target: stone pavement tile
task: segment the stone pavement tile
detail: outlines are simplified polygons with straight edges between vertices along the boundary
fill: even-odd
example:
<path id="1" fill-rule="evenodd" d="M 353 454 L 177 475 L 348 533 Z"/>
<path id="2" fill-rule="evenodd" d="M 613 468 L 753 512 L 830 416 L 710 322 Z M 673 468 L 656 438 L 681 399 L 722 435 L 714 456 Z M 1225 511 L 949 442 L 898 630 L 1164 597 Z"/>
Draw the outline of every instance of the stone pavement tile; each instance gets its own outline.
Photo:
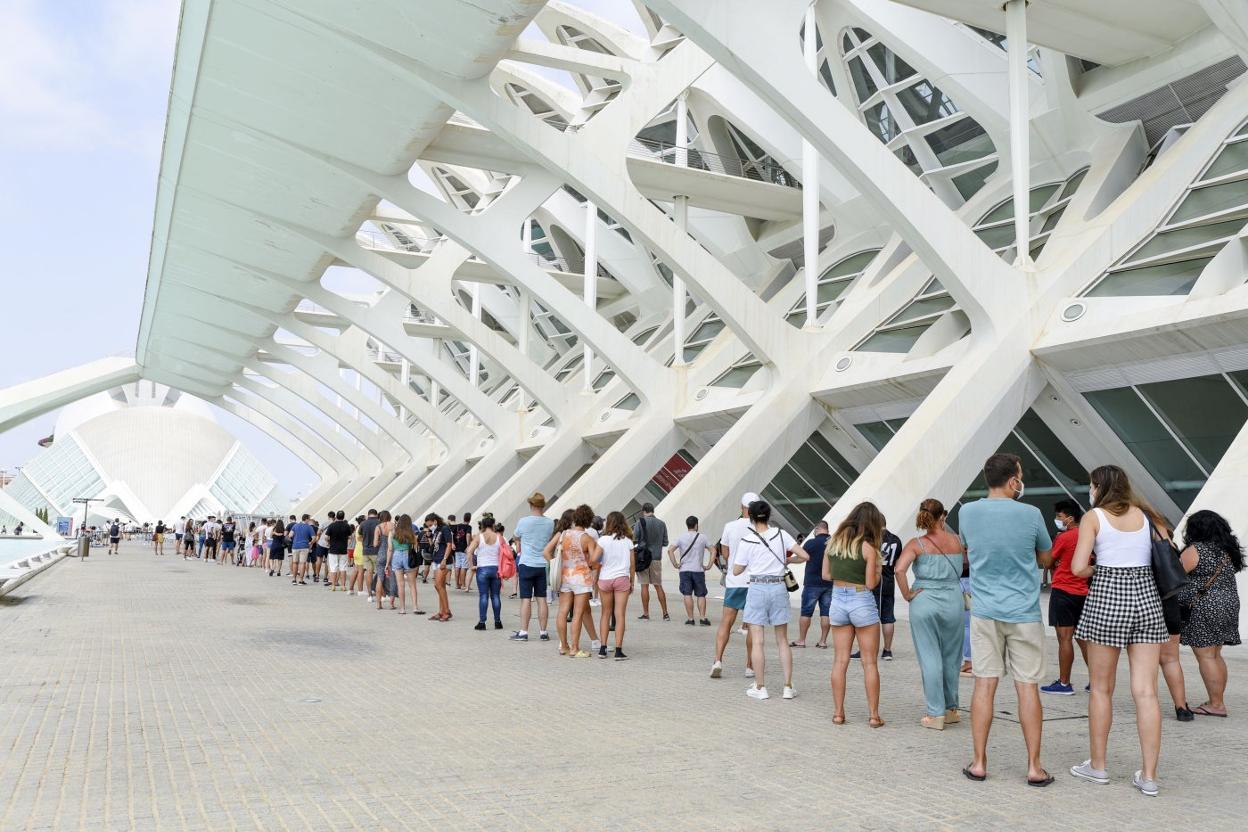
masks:
<path id="1" fill-rule="evenodd" d="M 375 609 L 362 599 L 245 570 L 151 556 L 140 544 L 128 544 L 121 557 L 62 563 L 22 587 L 0 612 L 0 830 L 72 829 L 215 830 L 645 829 L 788 830 L 816 825 L 839 830 L 1015 830 L 1092 829 L 1243 829 L 1238 766 L 1248 750 L 1248 726 L 1239 720 L 1164 721 L 1160 799 L 1142 798 L 1128 784 L 1139 754 L 1123 661 L 1110 746 L 1111 786 L 1074 782 L 1066 769 L 1086 758 L 1086 699 L 1047 697 L 1043 760 L 1058 781 L 1045 791 L 1027 787 L 1012 685 L 999 690 L 987 783 L 969 783 L 958 772 L 970 757 L 969 719 L 940 733 L 922 730 L 918 673 L 905 625 L 899 623 L 894 662 L 882 663 L 884 729 L 867 729 L 861 672 L 851 664 L 846 726 L 832 727 L 828 679 L 832 651 L 796 650 L 797 700 L 781 701 L 774 642 L 768 645 L 769 702 L 744 697 L 743 638 L 733 635 L 723 680 L 707 678 L 714 631 L 661 621 L 636 622 L 639 604 L 633 599 L 625 643 L 630 662 L 558 658 L 554 643 L 511 644 L 503 631 L 474 632 L 476 596 L 451 592 L 455 618 L 449 625 Z M 1231 651 L 1230 709 L 1248 715 L 1248 698 L 1240 693 L 1248 664 Z M 1203 694 L 1191 655 L 1184 656 L 1192 701 Z M 518 604 L 504 600 L 505 624 L 515 628 Z M 432 586 L 420 585 L 421 606 L 435 607 Z M 963 703 L 968 703 L 972 680 L 962 680 Z M 1163 687 L 1162 710 L 1173 712 Z"/>

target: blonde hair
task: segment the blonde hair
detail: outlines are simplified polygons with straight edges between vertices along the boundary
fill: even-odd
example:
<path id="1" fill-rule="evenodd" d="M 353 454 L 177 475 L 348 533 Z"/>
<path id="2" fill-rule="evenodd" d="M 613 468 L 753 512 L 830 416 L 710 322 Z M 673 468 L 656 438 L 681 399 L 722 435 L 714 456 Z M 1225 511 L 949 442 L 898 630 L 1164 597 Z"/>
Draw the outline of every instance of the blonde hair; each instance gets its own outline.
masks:
<path id="1" fill-rule="evenodd" d="M 860 559 L 862 555 L 862 543 L 869 543 L 878 550 L 881 540 L 884 527 L 884 516 L 873 503 L 863 502 L 854 507 L 830 538 L 825 549 L 825 556 L 846 559 Z"/>

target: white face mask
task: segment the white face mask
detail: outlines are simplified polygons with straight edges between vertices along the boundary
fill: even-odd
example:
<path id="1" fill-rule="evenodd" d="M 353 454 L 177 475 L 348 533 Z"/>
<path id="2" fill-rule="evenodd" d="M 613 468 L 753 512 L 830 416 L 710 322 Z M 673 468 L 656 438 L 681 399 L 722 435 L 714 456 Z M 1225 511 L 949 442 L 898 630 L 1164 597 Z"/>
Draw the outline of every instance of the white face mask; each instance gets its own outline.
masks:
<path id="1" fill-rule="evenodd" d="M 1019 482 L 1018 489 L 1014 497 L 1015 500 L 1020 500 L 1023 498 L 1025 490 L 1025 485 L 1020 479 Z"/>
<path id="2" fill-rule="evenodd" d="M 1091 486 L 1089 486 L 1089 505 L 1095 505 L 1096 501 L 1096 496 L 1095 489 Z"/>
<path id="3" fill-rule="evenodd" d="M 1054 518 L 1054 524 L 1058 531 L 1064 531 L 1066 527 L 1064 523 L 1059 519 Z"/>

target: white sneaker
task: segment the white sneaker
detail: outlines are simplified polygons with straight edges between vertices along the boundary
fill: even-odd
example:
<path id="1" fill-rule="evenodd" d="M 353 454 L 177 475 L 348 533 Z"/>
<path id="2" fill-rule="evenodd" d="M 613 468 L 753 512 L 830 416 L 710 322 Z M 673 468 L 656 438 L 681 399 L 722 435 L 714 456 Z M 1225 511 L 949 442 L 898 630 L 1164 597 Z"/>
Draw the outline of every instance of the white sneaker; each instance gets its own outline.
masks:
<path id="1" fill-rule="evenodd" d="M 367 599 L 368 603 L 372 603 L 376 600 L 374 596 L 370 594 Z"/>
<path id="2" fill-rule="evenodd" d="M 755 678 L 755 671 L 751 668 L 747 667 L 744 672 L 744 677 L 750 679 Z"/>
<path id="3" fill-rule="evenodd" d="M 746 691 L 747 696 L 759 700 L 764 700 L 769 699 L 769 695 L 765 687 L 759 688 L 752 685 Z"/>
<path id="4" fill-rule="evenodd" d="M 748 634 L 748 630 L 744 626 L 740 626 L 736 631 L 736 633 L 744 636 Z"/>
<path id="5" fill-rule="evenodd" d="M 599 599 L 591 599 L 589 603 L 591 607 L 600 607 L 601 603 Z"/>
<path id="6" fill-rule="evenodd" d="M 786 700 L 790 700 L 795 698 L 796 692 L 794 688 L 790 686 L 784 686 L 782 698 Z"/>
<path id="7" fill-rule="evenodd" d="M 721 678 L 722 674 L 722 662 L 717 660 L 713 663 L 709 678 L 716 679 Z"/>
<path id="8" fill-rule="evenodd" d="M 601 642 L 598 640 L 591 640 L 591 649 L 595 651 L 599 650 L 601 646 Z"/>

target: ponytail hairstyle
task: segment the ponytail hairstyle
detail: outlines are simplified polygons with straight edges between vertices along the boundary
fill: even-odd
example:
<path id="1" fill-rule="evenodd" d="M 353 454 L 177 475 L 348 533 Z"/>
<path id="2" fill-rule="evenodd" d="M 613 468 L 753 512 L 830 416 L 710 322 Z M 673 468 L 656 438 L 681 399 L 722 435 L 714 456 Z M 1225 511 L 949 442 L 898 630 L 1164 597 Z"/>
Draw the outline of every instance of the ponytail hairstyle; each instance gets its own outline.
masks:
<path id="1" fill-rule="evenodd" d="M 1161 515 L 1157 512 L 1135 492 L 1125 471 L 1116 465 L 1105 465 L 1097 468 L 1090 472 L 1089 481 L 1097 496 L 1092 507 L 1101 509 L 1115 516 L 1122 516 L 1132 507 L 1139 508 L 1154 525 L 1168 530 L 1169 526 Z"/>
<path id="2" fill-rule="evenodd" d="M 839 525 L 827 544 L 825 555 L 846 559 L 860 559 L 862 555 L 862 543 L 869 543 L 878 550 L 884 529 L 884 516 L 872 502 L 862 502 L 853 508 L 844 520 Z"/>
<path id="3" fill-rule="evenodd" d="M 633 535 L 626 518 L 622 512 L 618 511 L 611 511 L 605 519 L 604 534 L 611 537 L 633 539 Z"/>
<path id="4" fill-rule="evenodd" d="M 555 526 L 555 534 L 569 530 L 572 526 L 575 513 L 574 509 L 566 509 L 561 515 Z"/>
<path id="5" fill-rule="evenodd" d="M 916 528 L 925 531 L 932 531 L 947 514 L 942 502 L 933 498 L 926 498 L 920 505 L 915 522 Z"/>
<path id="6" fill-rule="evenodd" d="M 411 517 L 407 514 L 401 514 L 397 519 L 393 537 L 396 542 L 410 546 L 415 544 L 417 540 L 416 534 L 413 528 Z"/>

